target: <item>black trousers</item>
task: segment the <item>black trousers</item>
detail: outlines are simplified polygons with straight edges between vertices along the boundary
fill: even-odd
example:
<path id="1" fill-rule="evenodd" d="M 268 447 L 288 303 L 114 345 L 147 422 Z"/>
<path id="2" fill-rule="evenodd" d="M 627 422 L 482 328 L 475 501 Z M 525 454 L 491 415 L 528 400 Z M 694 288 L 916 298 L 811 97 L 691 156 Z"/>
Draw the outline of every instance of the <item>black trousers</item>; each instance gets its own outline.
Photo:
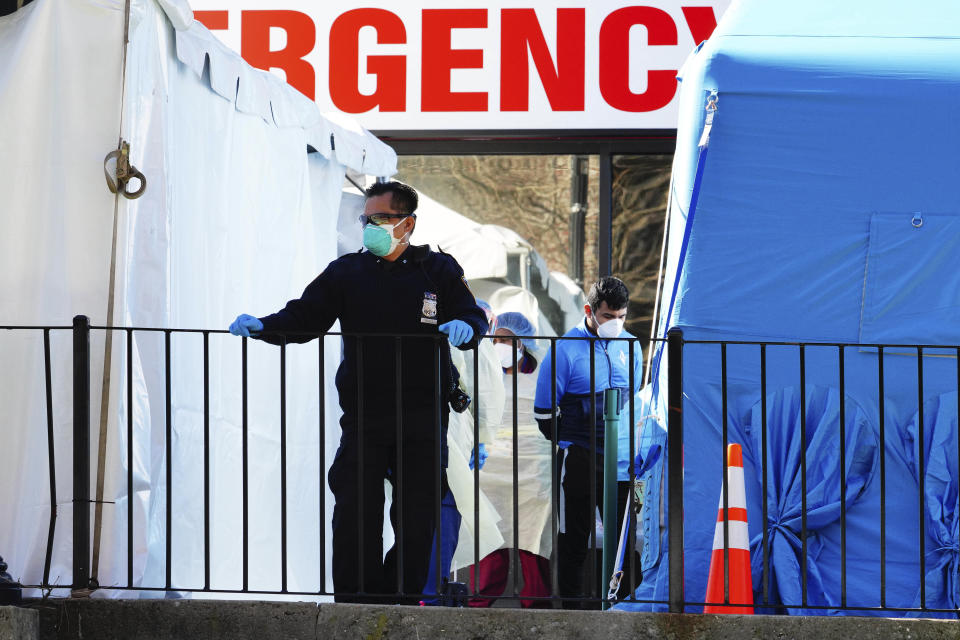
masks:
<path id="1" fill-rule="evenodd" d="M 356 427 L 345 420 L 339 448 L 329 473 L 329 483 L 335 499 L 333 516 L 332 565 L 336 602 L 359 602 L 417 604 L 427 579 L 437 503 L 447 490 L 446 473 L 446 428 L 442 430 L 441 454 L 438 460 L 435 438 L 404 439 L 400 448 L 395 438 L 375 436 L 396 428 L 393 421 L 388 425 L 368 424 L 362 448 Z M 390 515 L 396 541 L 384 558 L 383 543 L 384 479 L 388 479 L 393 487 Z M 437 468 L 440 472 L 440 486 L 437 492 Z"/>
<path id="2" fill-rule="evenodd" d="M 561 477 L 561 499 L 563 512 L 557 544 L 558 584 L 560 596 L 567 598 L 592 597 L 605 597 L 609 576 L 604 577 L 602 594 L 600 590 L 602 568 L 592 552 L 586 571 L 584 565 L 590 548 L 591 534 L 596 524 L 596 508 L 603 509 L 603 452 L 592 456 L 589 449 L 572 444 L 560 453 L 561 457 L 558 466 Z M 614 544 L 618 541 L 623 519 L 623 515 L 630 489 L 629 482 L 617 482 L 617 529 L 611 532 L 604 531 L 604 535 L 613 536 Z M 595 495 L 590 497 L 591 457 L 594 459 Z M 577 609 L 585 607 L 580 601 L 564 600 L 563 607 Z M 629 575 L 629 569 L 625 566 L 625 572 Z"/>

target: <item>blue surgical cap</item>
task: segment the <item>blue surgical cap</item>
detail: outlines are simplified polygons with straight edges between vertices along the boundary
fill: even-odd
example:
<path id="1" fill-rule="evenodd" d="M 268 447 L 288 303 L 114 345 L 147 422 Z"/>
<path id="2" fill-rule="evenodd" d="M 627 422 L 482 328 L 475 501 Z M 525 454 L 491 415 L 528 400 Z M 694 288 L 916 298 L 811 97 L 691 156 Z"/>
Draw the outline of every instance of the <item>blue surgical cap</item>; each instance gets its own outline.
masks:
<path id="1" fill-rule="evenodd" d="M 494 334 L 496 327 L 496 317 L 489 303 L 482 299 L 477 298 L 476 301 L 477 306 L 481 308 L 485 313 L 488 324 L 488 334 Z"/>
<path id="2" fill-rule="evenodd" d="M 539 349 L 536 339 L 528 338 L 536 334 L 536 330 L 532 323 L 521 313 L 517 312 L 505 312 L 497 316 L 497 329 L 505 329 L 517 336 L 522 338 L 526 337 L 529 339 L 521 339 L 519 342 L 529 353 L 536 353 Z"/>

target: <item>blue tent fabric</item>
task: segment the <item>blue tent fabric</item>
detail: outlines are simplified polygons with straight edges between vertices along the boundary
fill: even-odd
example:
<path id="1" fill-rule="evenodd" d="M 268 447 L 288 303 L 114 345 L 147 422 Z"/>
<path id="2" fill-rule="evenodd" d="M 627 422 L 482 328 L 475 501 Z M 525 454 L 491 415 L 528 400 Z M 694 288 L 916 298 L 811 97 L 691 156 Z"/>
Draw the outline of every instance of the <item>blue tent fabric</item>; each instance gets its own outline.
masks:
<path id="1" fill-rule="evenodd" d="M 637 426 L 637 458 L 643 458 L 635 467 L 636 477 L 642 487 L 640 512 L 637 519 L 637 536 L 643 575 L 651 575 L 658 570 L 666 543 L 662 538 L 661 513 L 662 482 L 665 477 L 667 435 L 665 415 L 650 404 L 651 388 L 649 385 L 636 394 L 635 411 L 638 418 L 634 422 Z M 652 591 L 653 582 L 648 580 L 633 594 L 620 593 L 628 601 L 615 605 L 613 609 L 632 610 L 660 610 L 645 602 L 660 597 Z M 666 599 L 665 592 L 662 599 Z"/>
<path id="2" fill-rule="evenodd" d="M 920 607 L 919 586 L 924 579 L 926 608 L 952 609 L 958 605 L 956 402 L 958 384 L 956 346 L 960 341 L 960 211 L 956 151 L 960 146 L 960 65 L 960 5 L 948 0 L 931 0 L 922 8 L 891 0 L 851 0 L 842 4 L 813 0 L 785 7 L 765 0 L 738 0 L 728 10 L 714 34 L 682 68 L 678 128 L 658 338 L 674 327 L 683 330 L 684 513 L 685 593 L 690 602 L 704 598 L 722 471 L 724 428 L 730 442 L 744 443 L 750 536 L 754 544 L 766 526 L 771 539 L 770 609 L 799 613 L 878 615 Z M 645 543 L 658 552 L 644 562 L 644 582 L 624 609 L 658 609 L 667 597 L 667 521 L 644 522 Z M 797 546 L 799 417 L 800 389 L 806 406 L 808 503 L 807 608 L 803 607 Z M 692 194 L 707 97 L 716 90 L 719 102 L 685 259 L 678 260 Z M 768 523 L 762 523 L 760 447 L 756 432 L 763 392 L 768 398 Z M 658 384 L 645 411 L 663 415 L 670 371 L 664 355 L 655 374 Z M 644 505 L 670 511 L 663 490 L 670 471 L 661 459 Z M 819 346 L 729 344 L 722 352 L 717 340 L 825 343 Z M 839 398 L 845 401 L 845 469 L 839 463 Z M 882 358 L 875 345 L 946 345 L 951 349 L 884 348 Z M 752 548 L 755 587 L 760 588 L 762 560 Z M 671 314 L 663 309 L 677 280 L 677 299 Z M 923 568 L 920 559 L 920 524 L 926 532 Z M 920 497 L 919 459 L 924 459 L 924 497 Z M 840 497 L 840 475 L 846 476 L 848 495 Z M 917 448 L 922 426 L 925 454 Z"/>
<path id="3" fill-rule="evenodd" d="M 925 602 L 921 603 L 919 588 L 914 603 L 915 608 L 924 604 L 930 609 L 957 609 L 960 604 L 960 522 L 960 497 L 958 493 L 958 450 L 960 446 L 957 429 L 958 393 L 950 392 L 924 403 L 923 410 L 924 437 L 922 459 L 920 448 L 920 417 L 918 412 L 906 428 L 905 442 L 909 449 L 909 465 L 919 485 L 921 458 L 923 463 L 925 530 Z"/>
<path id="4" fill-rule="evenodd" d="M 661 486 L 666 459 L 667 435 L 665 418 L 662 413 L 654 410 L 650 402 L 650 386 L 637 393 L 636 407 L 639 407 L 641 418 L 638 422 L 638 450 L 646 455 L 642 469 L 636 469 L 637 479 L 642 485 L 641 507 L 638 519 L 638 533 L 643 545 L 640 550 L 642 570 L 647 571 L 657 564 L 660 555 L 661 511 Z"/>
<path id="5" fill-rule="evenodd" d="M 629 402 L 622 408 L 618 428 L 618 481 L 628 481 L 630 477 L 629 461 L 631 452 L 630 443 L 630 433 L 631 425 L 641 425 L 635 432 L 633 451 L 635 476 L 641 476 L 648 472 L 648 466 L 657 460 L 660 453 L 661 445 L 665 446 L 665 439 L 662 443 L 654 437 L 652 431 L 644 427 L 648 422 L 652 422 L 654 426 L 649 429 L 656 428 L 656 418 L 646 410 L 642 400 L 638 394 L 635 398 L 633 413 L 631 415 Z"/>
<path id="6" fill-rule="evenodd" d="M 859 499 L 874 477 L 879 458 L 878 442 L 865 414 L 850 398 L 845 402 L 845 448 L 854 454 L 845 458 L 846 494 L 841 501 L 840 424 L 839 391 L 828 387 L 808 386 L 804 406 L 805 425 L 801 425 L 801 402 L 799 388 L 789 387 L 769 395 L 766 403 L 767 463 L 767 540 L 771 582 L 775 584 L 776 602 L 803 602 L 802 586 L 796 579 L 803 567 L 802 545 L 803 479 L 801 472 L 801 448 L 806 450 L 806 525 L 808 552 L 806 561 L 808 580 L 806 599 L 809 604 L 817 606 L 839 606 L 839 598 L 826 587 L 822 578 L 823 572 L 833 570 L 832 566 L 821 567 L 819 532 L 841 519 L 841 502 L 847 510 Z M 750 435 L 743 452 L 756 470 L 761 468 L 764 423 L 762 404 L 752 407 L 749 424 L 743 429 Z M 761 530 L 750 538 L 754 590 L 760 593 L 763 567 L 763 536 Z M 747 484 L 748 514 L 753 522 L 760 520 L 762 513 L 762 479 L 754 475 Z M 789 608 L 790 613 L 809 614 L 810 610 Z M 807 441 L 800 441 L 801 426 Z"/>

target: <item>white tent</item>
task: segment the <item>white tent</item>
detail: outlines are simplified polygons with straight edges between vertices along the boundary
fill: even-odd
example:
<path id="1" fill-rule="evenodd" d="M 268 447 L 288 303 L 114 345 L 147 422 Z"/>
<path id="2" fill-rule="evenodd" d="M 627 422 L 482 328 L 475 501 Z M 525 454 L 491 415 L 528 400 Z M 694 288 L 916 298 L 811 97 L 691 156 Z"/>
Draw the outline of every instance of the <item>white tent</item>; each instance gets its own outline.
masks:
<path id="1" fill-rule="evenodd" d="M 0 211 L 0 326 L 69 325 L 74 314 L 90 315 L 92 325 L 223 329 L 238 312 L 267 313 L 280 307 L 336 256 L 336 220 L 345 168 L 384 177 L 395 173 L 396 154 L 361 128 L 322 117 L 315 104 L 270 74 L 251 68 L 195 21 L 184 0 L 132 0 L 128 3 L 91 0 L 37 0 L 0 21 L 0 190 L 4 195 Z M 92 332 L 92 460 L 96 461 L 101 416 L 106 436 L 102 539 L 96 573 L 101 586 L 204 588 L 204 487 L 210 487 L 210 589 L 239 589 L 242 585 L 240 339 L 218 334 L 208 336 L 210 405 L 204 408 L 203 334 L 171 334 L 171 433 L 168 442 L 163 332 L 133 331 L 128 366 L 127 335 L 96 329 Z M 0 405 L 3 411 L 0 481 L 0 550 L 14 577 L 29 585 L 41 582 L 50 513 L 42 332 L 21 329 L 0 332 Z M 318 407 L 318 346 L 288 349 L 286 402 L 287 518 L 288 591 L 331 589 L 316 541 L 329 523 L 316 482 L 334 453 L 339 434 L 335 394 L 326 394 L 326 407 Z M 249 388 L 249 589 L 281 590 L 279 350 L 250 343 Z M 70 332 L 51 331 L 52 410 L 58 514 L 49 579 L 58 585 L 71 583 L 72 410 Z M 146 176 L 146 193 L 136 201 L 112 195 L 104 183 L 104 155 L 118 147 L 118 137 L 130 143 L 130 162 Z M 127 374 L 132 374 L 133 493 L 127 491 Z M 339 340 L 325 340 L 325 376 L 330 383 L 339 359 Z M 133 573 L 127 575 L 127 510 L 133 509 Z M 209 416 L 209 482 L 204 479 L 204 415 Z M 171 585 L 166 584 L 168 532 L 172 549 Z M 165 519 L 168 494 L 172 516 L 169 531 Z M 166 470 L 172 460 L 172 485 L 167 487 Z"/>

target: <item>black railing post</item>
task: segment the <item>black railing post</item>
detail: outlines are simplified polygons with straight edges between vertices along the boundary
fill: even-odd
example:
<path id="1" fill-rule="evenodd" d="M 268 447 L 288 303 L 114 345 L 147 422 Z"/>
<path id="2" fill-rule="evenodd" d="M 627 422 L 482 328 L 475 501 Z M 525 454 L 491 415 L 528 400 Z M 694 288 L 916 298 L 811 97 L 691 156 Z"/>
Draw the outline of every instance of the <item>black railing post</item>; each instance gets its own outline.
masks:
<path id="1" fill-rule="evenodd" d="M 74 591 L 88 589 L 90 572 L 90 399 L 90 319 L 81 315 L 73 318 L 73 578 L 72 587 Z"/>
<path id="2" fill-rule="evenodd" d="M 669 533 L 669 612 L 681 614 L 684 610 L 684 557 L 683 506 L 683 427 L 682 404 L 682 355 L 683 344 L 682 331 L 673 329 L 668 332 L 667 354 L 668 358 L 668 475 Z"/>

